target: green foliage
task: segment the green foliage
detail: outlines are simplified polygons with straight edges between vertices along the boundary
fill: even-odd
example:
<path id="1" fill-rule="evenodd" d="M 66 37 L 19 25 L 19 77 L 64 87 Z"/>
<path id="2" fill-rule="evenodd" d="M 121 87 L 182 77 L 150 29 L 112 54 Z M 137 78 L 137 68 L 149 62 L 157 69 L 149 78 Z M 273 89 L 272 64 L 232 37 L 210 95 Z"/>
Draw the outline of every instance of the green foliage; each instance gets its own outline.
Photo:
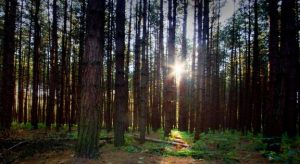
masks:
<path id="1" fill-rule="evenodd" d="M 290 138 L 286 135 L 283 135 L 281 143 L 280 142 L 281 148 L 281 152 L 275 152 L 266 150 L 262 150 L 261 153 L 271 161 L 273 162 L 290 163 L 300 163 L 300 137 Z"/>
<path id="2" fill-rule="evenodd" d="M 105 130 L 101 130 L 99 133 L 99 137 L 108 137 L 112 135 L 112 134 L 109 133 Z"/>
<path id="3" fill-rule="evenodd" d="M 246 149 L 252 151 L 258 151 L 265 150 L 267 148 L 267 144 L 263 142 L 263 136 L 261 134 L 256 136 L 253 135 L 253 133 L 247 133 L 244 137 L 243 135 L 243 139 L 248 141 L 250 143 L 246 145 Z"/>
<path id="4" fill-rule="evenodd" d="M 13 121 L 11 125 L 11 129 L 15 130 L 19 129 L 23 129 L 30 130 L 32 129 L 32 126 L 30 122 L 25 123 L 27 124 L 23 123 L 19 123 L 15 121 Z"/>
<path id="5" fill-rule="evenodd" d="M 55 129 L 56 127 L 56 123 L 52 124 L 51 125 L 51 129 Z"/>
<path id="6" fill-rule="evenodd" d="M 170 135 L 169 140 L 174 140 L 180 138 L 189 144 L 192 144 L 193 142 L 194 136 L 195 135 L 187 132 L 180 131 L 176 129 L 172 129 L 174 130 L 171 130 L 171 134 Z"/>
<path id="7" fill-rule="evenodd" d="M 18 129 L 19 129 L 20 125 L 19 126 L 18 122 L 13 121 L 11 125 L 11 129 L 15 130 Z"/>
<path id="8" fill-rule="evenodd" d="M 38 123 L 38 129 L 45 129 L 46 127 L 45 123 Z"/>
<path id="9" fill-rule="evenodd" d="M 78 131 L 76 131 L 78 130 L 74 131 L 70 133 L 68 133 L 68 138 L 73 139 L 77 139 L 78 137 Z"/>
<path id="10" fill-rule="evenodd" d="M 126 134 L 124 135 L 125 139 L 125 145 L 132 145 L 136 142 L 132 135 Z"/>
<path id="11" fill-rule="evenodd" d="M 160 143 L 146 142 L 142 145 L 142 147 L 145 151 L 146 152 L 152 153 L 158 155 L 164 155 L 165 151 L 165 150 L 169 145 L 164 144 Z"/>
<path id="12" fill-rule="evenodd" d="M 164 139 L 164 130 L 162 128 L 157 131 L 159 133 L 160 139 Z"/>
<path id="13" fill-rule="evenodd" d="M 140 147 L 132 145 L 126 145 L 128 146 L 123 146 L 122 145 L 121 150 L 131 153 L 136 153 L 141 152 L 142 149 Z"/>
<path id="14" fill-rule="evenodd" d="M 190 149 L 182 149 L 177 151 L 170 148 L 167 148 L 165 151 L 164 155 L 176 156 L 181 157 L 193 156 L 196 152 Z"/>
<path id="15" fill-rule="evenodd" d="M 209 131 L 208 133 L 202 133 L 200 136 L 200 140 L 199 140 L 192 146 L 193 154 L 192 158 L 219 159 L 223 159 L 225 163 L 230 163 L 238 161 L 237 154 L 237 152 L 236 152 L 239 147 L 240 137 L 240 133 L 234 131 L 232 132 L 228 131 L 220 132 Z"/>

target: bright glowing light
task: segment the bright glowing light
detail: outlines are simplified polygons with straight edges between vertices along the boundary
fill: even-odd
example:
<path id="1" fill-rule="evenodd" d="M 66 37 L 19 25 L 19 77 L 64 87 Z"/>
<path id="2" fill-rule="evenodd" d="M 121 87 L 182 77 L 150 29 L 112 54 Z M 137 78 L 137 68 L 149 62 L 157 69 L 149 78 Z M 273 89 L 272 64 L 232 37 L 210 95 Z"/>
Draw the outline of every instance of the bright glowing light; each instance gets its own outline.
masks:
<path id="1" fill-rule="evenodd" d="M 176 62 L 172 67 L 171 65 L 173 72 L 172 70 L 173 77 L 174 75 L 176 79 L 176 83 L 179 84 L 180 80 L 183 75 L 184 71 L 185 73 L 184 66 L 182 63 Z"/>
<path id="2" fill-rule="evenodd" d="M 177 63 L 175 64 L 173 69 L 174 69 L 175 76 L 177 77 L 181 77 L 181 76 L 184 71 L 183 65 L 181 63 Z"/>

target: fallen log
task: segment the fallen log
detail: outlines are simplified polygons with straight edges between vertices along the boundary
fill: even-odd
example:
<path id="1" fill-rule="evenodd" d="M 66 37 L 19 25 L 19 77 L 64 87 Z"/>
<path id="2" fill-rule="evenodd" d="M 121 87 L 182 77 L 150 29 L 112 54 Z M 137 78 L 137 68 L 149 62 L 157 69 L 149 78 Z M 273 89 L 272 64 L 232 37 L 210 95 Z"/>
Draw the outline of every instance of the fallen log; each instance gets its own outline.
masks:
<path id="1" fill-rule="evenodd" d="M 189 145 L 184 143 L 172 141 L 166 141 L 158 139 L 146 137 L 144 138 L 146 139 L 144 140 L 153 142 L 158 143 L 162 143 L 171 145 L 176 146 L 187 148 L 191 146 Z M 137 140 L 141 140 L 140 139 L 138 135 L 133 135 L 133 138 Z"/>

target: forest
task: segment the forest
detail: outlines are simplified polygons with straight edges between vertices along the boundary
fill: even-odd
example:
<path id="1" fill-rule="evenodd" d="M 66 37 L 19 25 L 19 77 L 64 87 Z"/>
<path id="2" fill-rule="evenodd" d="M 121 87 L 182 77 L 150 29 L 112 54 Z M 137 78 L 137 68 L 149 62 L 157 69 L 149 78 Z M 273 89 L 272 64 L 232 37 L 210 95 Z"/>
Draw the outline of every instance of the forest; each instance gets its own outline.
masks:
<path id="1" fill-rule="evenodd" d="M 238 163 L 300 163 L 300 107 L 299 103 L 300 83 L 300 1 L 296 0 L 0 0 L 0 163 L 117 163 Z"/>

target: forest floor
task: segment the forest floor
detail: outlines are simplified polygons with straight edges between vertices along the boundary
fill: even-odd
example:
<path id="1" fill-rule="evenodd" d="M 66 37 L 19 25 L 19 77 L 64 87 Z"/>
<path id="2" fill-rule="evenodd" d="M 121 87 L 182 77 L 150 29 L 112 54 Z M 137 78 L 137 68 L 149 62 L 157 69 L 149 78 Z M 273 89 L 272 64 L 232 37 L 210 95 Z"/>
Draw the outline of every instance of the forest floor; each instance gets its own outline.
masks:
<path id="1" fill-rule="evenodd" d="M 64 130 L 58 132 L 54 130 L 50 131 L 43 129 L 34 130 L 22 129 L 15 129 L 10 132 L 10 138 L 0 137 L 0 163 L 22 163 L 26 164 L 39 163 L 60 164 L 83 163 L 88 163 L 92 164 L 96 163 L 115 164 L 148 164 L 158 163 L 167 164 L 172 163 L 176 164 L 209 163 L 270 163 L 270 160 L 279 156 L 264 155 L 264 145 L 260 138 L 252 135 L 243 136 L 236 132 L 210 132 L 201 134 L 199 141 L 193 143 L 193 135 L 175 130 L 173 130 L 169 138 L 164 138 L 161 129 L 157 132 L 151 132 L 146 137 L 156 142 L 148 141 L 141 145 L 137 139 L 136 134 L 132 133 L 126 133 L 125 137 L 126 145 L 119 148 L 114 148 L 112 139 L 113 133 L 100 132 L 100 146 L 99 158 L 95 160 L 78 159 L 75 155 L 74 147 L 76 143 L 77 133 L 75 129 L 70 133 Z M 298 158 L 300 154 L 296 154 L 295 162 L 299 162 Z M 272 160 L 280 163 L 285 161 L 276 160 Z M 169 143 L 175 143 L 173 145 Z"/>

